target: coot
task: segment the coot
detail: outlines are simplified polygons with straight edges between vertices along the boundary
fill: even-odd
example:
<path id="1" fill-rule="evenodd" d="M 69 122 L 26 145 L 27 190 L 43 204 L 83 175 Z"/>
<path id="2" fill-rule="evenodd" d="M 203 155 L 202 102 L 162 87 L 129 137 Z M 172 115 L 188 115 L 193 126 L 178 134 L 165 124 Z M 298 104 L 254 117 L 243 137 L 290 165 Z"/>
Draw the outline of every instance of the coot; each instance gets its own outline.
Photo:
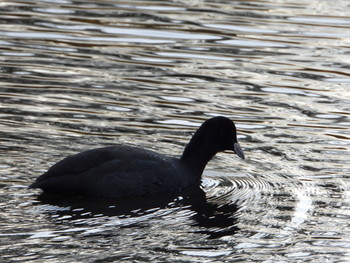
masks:
<path id="1" fill-rule="evenodd" d="M 244 159 L 244 154 L 237 140 L 235 125 L 229 118 L 218 116 L 205 121 L 195 133 L 179 159 L 140 148 L 119 145 L 89 150 L 65 158 L 54 165 L 45 173 L 36 179 L 30 188 L 40 188 L 46 192 L 60 194 L 105 197 L 117 197 L 148 194 L 167 191 L 179 191 L 189 186 L 199 186 L 202 173 L 206 165 L 216 153 L 226 150 L 233 150 L 240 158 Z"/>

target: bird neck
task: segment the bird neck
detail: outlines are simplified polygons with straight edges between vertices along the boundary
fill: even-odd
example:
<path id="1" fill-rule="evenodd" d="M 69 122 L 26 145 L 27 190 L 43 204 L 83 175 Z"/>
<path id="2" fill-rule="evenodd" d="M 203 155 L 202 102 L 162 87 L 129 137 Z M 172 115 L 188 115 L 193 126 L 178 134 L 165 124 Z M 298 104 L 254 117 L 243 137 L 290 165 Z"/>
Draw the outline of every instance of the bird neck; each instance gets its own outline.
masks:
<path id="1" fill-rule="evenodd" d="M 186 146 L 184 151 L 180 159 L 189 167 L 193 170 L 196 175 L 200 178 L 204 169 L 206 165 L 213 157 L 216 153 L 215 149 L 211 149 L 203 142 L 195 138 L 192 138 L 188 145 Z"/>

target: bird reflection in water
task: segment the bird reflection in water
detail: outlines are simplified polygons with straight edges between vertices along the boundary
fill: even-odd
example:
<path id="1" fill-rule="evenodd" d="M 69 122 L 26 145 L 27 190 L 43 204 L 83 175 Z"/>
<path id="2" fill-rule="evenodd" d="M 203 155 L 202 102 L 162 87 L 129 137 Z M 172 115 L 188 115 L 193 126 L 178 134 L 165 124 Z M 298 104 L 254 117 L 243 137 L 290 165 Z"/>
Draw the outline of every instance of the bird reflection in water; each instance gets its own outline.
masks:
<path id="1" fill-rule="evenodd" d="M 103 198 L 75 196 L 65 196 L 48 193 L 43 193 L 38 196 L 39 205 L 49 205 L 56 206 L 58 209 L 50 209 L 50 213 L 66 220 L 70 220 L 87 219 L 102 216 L 113 217 L 113 216 L 134 218 L 151 214 L 161 209 L 182 208 L 188 209 L 194 212 L 189 219 L 192 219 L 192 226 L 200 229 L 193 232 L 207 235 L 209 239 L 213 239 L 233 235 L 238 230 L 237 223 L 235 216 L 238 206 L 234 203 L 219 204 L 211 202 L 207 198 L 205 192 L 199 187 L 189 187 L 180 192 L 172 192 L 160 193 L 144 196 L 135 196 L 103 199 Z"/>

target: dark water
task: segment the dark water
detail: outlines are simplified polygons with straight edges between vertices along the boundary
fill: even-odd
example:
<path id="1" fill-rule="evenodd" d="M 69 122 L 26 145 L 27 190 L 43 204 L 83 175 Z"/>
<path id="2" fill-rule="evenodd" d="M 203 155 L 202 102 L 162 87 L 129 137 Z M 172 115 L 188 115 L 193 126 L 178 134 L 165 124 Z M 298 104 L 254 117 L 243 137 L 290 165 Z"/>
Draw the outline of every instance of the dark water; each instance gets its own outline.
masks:
<path id="1" fill-rule="evenodd" d="M 0 201 L 0 252 L 1 262 L 350 262 L 350 167 L 349 163 L 350 129 L 350 5 L 348 1 L 309 0 L 283 1 L 72 1 L 68 0 L 32 1 L 21 0 L 0 2 Z M 61 199 L 39 196 L 40 191 L 27 191 L 27 186 L 51 165 L 65 156 L 87 149 L 119 143 L 141 146 L 168 154 L 180 154 L 196 127 L 207 118 L 221 114 L 236 121 L 239 132 L 239 139 L 247 157 L 245 162 L 230 154 L 220 153 L 208 166 L 203 176 L 202 191 L 189 191 L 176 194 L 104 201 L 87 199 Z"/>

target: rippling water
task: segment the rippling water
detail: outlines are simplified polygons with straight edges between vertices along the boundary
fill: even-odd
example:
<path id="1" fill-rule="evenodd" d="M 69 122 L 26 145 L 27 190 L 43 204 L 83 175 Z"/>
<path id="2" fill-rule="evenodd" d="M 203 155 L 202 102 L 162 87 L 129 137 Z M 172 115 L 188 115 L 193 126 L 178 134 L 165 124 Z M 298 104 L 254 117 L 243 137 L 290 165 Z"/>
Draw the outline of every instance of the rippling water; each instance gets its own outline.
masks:
<path id="1" fill-rule="evenodd" d="M 349 68 L 350 34 L 350 6 L 348 1 L 328 0 L 175 1 L 51 0 L 31 1 L 21 0 L 0 2 L 0 115 L 0 179 L 1 209 L 0 258 L 5 262 L 348 262 L 350 258 L 350 168 L 349 164 L 350 114 Z M 40 191 L 28 191 L 27 186 L 51 165 L 65 156 L 87 149 L 119 143 L 138 145 L 168 154 L 180 154 L 196 127 L 208 117 L 223 115 L 235 120 L 247 161 L 241 161 L 234 155 L 222 153 L 209 163 L 203 177 L 202 190 L 137 199 L 133 198 L 107 202 L 81 199 L 69 200 L 39 195 Z"/>

